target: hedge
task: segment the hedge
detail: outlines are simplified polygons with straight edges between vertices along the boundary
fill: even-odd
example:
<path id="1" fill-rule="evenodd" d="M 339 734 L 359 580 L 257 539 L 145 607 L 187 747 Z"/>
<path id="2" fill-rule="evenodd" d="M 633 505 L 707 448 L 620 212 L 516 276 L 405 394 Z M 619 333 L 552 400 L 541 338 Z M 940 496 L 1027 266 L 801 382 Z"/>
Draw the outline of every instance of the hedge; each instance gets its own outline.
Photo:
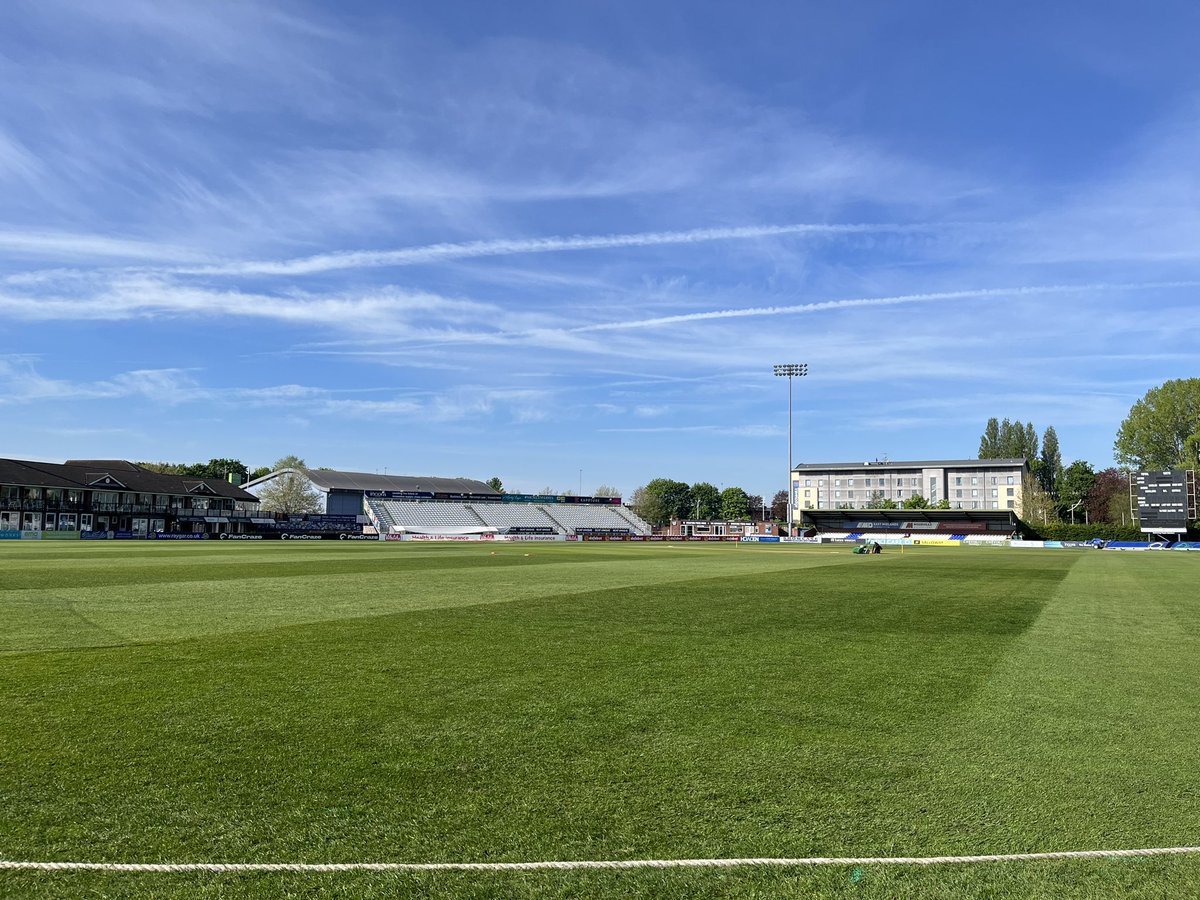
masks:
<path id="1" fill-rule="evenodd" d="M 1117 525 L 1108 523 L 1084 524 L 1057 524 L 1039 525 L 1022 522 L 1020 531 L 1029 539 L 1044 540 L 1086 541 L 1096 538 L 1104 540 L 1129 541 L 1150 541 L 1150 536 L 1143 533 L 1139 527 Z M 1185 539 L 1194 540 L 1200 539 L 1196 523 Z"/>

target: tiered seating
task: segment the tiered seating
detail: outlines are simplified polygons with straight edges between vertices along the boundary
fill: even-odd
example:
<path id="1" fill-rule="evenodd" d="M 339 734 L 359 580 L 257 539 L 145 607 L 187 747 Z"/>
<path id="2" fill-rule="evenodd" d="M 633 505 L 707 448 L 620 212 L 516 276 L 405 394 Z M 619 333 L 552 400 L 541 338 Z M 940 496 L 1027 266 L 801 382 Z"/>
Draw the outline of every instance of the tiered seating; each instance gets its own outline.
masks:
<path id="1" fill-rule="evenodd" d="M 540 507 L 529 504 L 517 503 L 484 503 L 474 502 L 469 507 L 487 525 L 497 527 L 503 531 L 512 528 L 551 528 L 556 532 L 560 531 Z"/>
<path id="2" fill-rule="evenodd" d="M 450 527 L 475 528 L 487 525 L 481 518 L 472 511 L 470 507 L 462 503 L 395 500 L 381 500 L 376 504 L 390 522 L 390 527 L 415 528 L 429 527 L 440 528 Z"/>
<path id="3" fill-rule="evenodd" d="M 391 519 L 390 515 L 383 505 L 383 502 L 367 497 L 366 501 L 369 511 L 374 514 L 379 526 L 380 531 L 387 532 L 391 530 L 391 526 L 395 524 Z"/>
<path id="4" fill-rule="evenodd" d="M 580 504 L 545 504 L 545 509 L 554 521 L 571 531 L 582 529 L 600 529 L 634 531 L 633 525 L 626 519 L 616 513 L 609 506 L 592 506 Z"/>
<path id="5" fill-rule="evenodd" d="M 628 521 L 632 525 L 633 533 L 647 535 L 652 533 L 652 527 L 640 517 L 631 509 L 624 506 L 612 506 L 605 507 Z"/>

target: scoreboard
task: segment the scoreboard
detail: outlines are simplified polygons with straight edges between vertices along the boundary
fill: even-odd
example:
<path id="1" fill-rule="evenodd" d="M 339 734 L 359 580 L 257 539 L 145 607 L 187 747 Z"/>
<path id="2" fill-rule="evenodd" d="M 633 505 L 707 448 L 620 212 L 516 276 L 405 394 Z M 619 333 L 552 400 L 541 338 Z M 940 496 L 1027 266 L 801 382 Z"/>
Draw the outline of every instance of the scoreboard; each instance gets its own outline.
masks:
<path id="1" fill-rule="evenodd" d="M 1196 493 L 1194 472 L 1187 470 L 1169 470 L 1152 472 L 1139 472 L 1132 476 L 1136 490 L 1137 510 L 1143 533 L 1185 532 L 1189 522 L 1196 517 Z"/>

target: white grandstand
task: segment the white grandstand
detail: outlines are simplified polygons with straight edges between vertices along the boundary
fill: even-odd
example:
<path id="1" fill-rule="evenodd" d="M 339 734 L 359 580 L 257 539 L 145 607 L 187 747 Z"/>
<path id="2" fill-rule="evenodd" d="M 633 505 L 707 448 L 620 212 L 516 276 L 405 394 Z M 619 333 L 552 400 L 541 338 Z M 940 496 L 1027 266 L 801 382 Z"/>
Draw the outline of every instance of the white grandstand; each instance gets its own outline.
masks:
<path id="1" fill-rule="evenodd" d="M 362 517 L 384 534 L 439 536 L 503 535 L 567 536 L 593 533 L 603 535 L 651 535 L 651 527 L 629 509 L 607 498 L 503 494 L 484 482 L 466 478 L 377 474 L 327 469 L 288 468 L 273 472 L 247 484 L 244 489 L 253 494 L 285 476 L 298 476 L 321 497 L 321 514 Z"/>
<path id="2" fill-rule="evenodd" d="M 477 516 L 487 525 L 495 527 L 502 531 L 514 528 L 523 529 L 552 529 L 557 532 L 556 523 L 540 506 L 529 504 L 484 503 L 474 502 L 469 506 Z"/>
<path id="3" fill-rule="evenodd" d="M 460 535 L 489 533 L 504 534 L 534 533 L 572 535 L 591 533 L 649 535 L 653 531 L 649 525 L 629 509 L 618 505 L 574 503 L 526 503 L 427 501 L 368 498 L 368 504 L 382 530 L 393 533 Z"/>
<path id="4" fill-rule="evenodd" d="M 568 533 L 577 533 L 582 530 L 613 531 L 625 530 L 631 533 L 639 533 L 631 521 L 614 512 L 614 507 L 564 504 L 555 504 L 545 507 L 548 514 Z"/>
<path id="5" fill-rule="evenodd" d="M 376 504 L 387 510 L 387 517 L 393 530 L 400 528 L 420 528 L 425 526 L 455 528 L 465 528 L 481 530 L 488 525 L 466 504 L 449 502 L 385 500 Z"/>

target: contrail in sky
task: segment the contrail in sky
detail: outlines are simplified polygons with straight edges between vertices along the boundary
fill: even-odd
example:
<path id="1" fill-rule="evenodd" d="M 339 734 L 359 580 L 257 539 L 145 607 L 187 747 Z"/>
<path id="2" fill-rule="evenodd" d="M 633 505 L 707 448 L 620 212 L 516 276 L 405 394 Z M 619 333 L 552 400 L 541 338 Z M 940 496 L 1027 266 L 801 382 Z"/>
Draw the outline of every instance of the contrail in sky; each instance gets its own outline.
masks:
<path id="1" fill-rule="evenodd" d="M 589 236 L 580 235 L 525 239 L 507 239 L 435 244 L 394 250 L 337 252 L 283 260 L 248 260 L 172 269 L 178 274 L 280 276 L 313 274 L 346 269 L 409 266 L 462 259 L 525 254 L 686 244 L 790 235 L 827 236 L 888 233 L 920 233 L 950 227 L 955 223 L 906 225 L 889 223 L 869 224 L 800 224 L 736 227 Z"/>
<path id="2" fill-rule="evenodd" d="M 708 320 L 810 313 L 849 308 L 887 306 L 915 303 L 1027 295 L 1075 294 L 1079 293 L 1200 287 L 1200 281 L 1176 281 L 1172 282 L 1104 283 L 1073 285 L 1043 285 L 906 294 L 888 297 L 844 299 L 794 305 L 739 308 L 594 324 L 565 329 L 573 333 L 646 328 Z"/>

